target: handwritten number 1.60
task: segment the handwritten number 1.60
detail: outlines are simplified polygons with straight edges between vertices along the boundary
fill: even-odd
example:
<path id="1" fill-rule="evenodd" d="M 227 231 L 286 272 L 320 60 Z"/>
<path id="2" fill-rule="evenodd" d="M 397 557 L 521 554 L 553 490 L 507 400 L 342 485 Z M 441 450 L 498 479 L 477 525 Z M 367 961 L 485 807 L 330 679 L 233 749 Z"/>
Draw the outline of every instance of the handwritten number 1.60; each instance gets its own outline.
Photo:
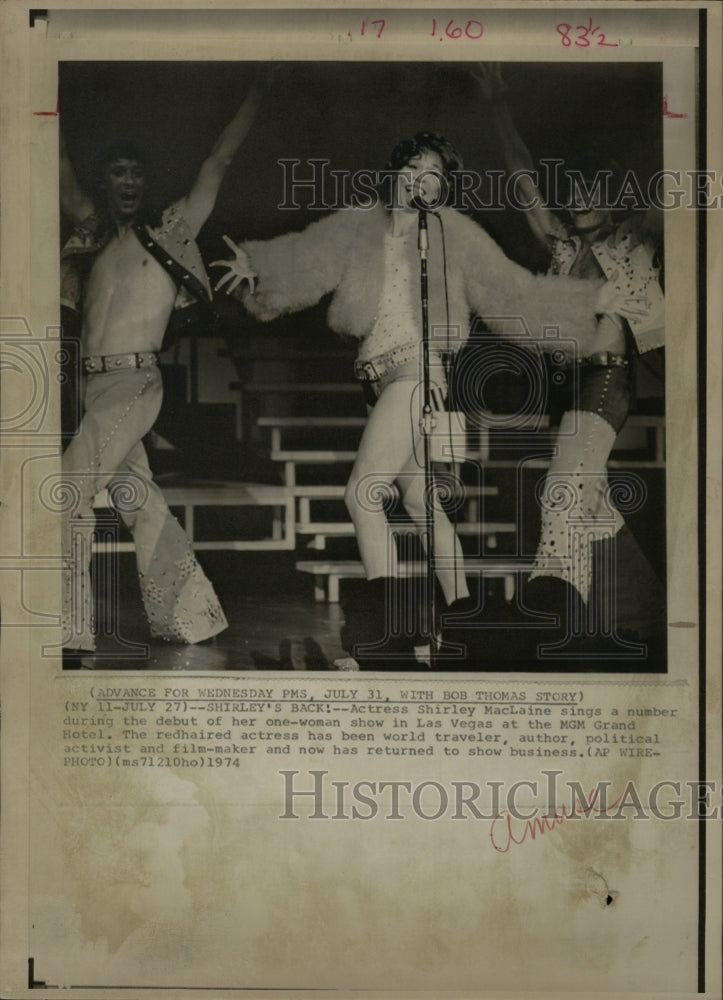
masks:
<path id="1" fill-rule="evenodd" d="M 458 39 L 464 36 L 469 39 L 474 40 L 480 39 L 484 33 L 483 25 L 478 20 L 468 20 L 465 26 L 455 25 L 454 19 L 450 19 L 444 29 L 444 32 L 439 35 L 440 39 L 446 36 L 451 39 Z M 437 35 L 437 22 L 433 17 L 432 24 L 432 29 L 430 33 L 433 37 Z"/>

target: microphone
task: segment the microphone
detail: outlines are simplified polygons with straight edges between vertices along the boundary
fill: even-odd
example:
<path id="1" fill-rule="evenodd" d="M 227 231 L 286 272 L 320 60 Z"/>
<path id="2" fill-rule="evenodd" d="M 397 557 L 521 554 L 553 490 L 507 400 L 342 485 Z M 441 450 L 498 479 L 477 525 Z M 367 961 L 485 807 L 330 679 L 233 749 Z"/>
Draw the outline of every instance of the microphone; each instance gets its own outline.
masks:
<path id="1" fill-rule="evenodd" d="M 419 196 L 414 196 L 410 199 L 410 203 L 418 212 L 418 249 L 423 255 L 428 251 L 429 245 L 427 219 L 427 213 L 429 210 L 427 206 Z"/>

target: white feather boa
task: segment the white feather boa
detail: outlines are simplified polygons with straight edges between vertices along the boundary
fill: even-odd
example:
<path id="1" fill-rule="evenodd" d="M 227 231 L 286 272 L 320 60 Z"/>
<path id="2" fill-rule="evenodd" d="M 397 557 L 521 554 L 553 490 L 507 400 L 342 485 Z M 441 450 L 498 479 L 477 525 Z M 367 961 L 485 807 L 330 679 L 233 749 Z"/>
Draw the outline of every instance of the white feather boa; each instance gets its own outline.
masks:
<path id="1" fill-rule="evenodd" d="M 549 329 L 557 329 L 561 338 L 576 341 L 579 355 L 590 353 L 596 329 L 595 306 L 603 282 L 555 276 L 537 276 L 508 259 L 486 232 L 468 218 L 451 209 L 442 209 L 438 217 L 429 215 L 429 329 L 447 327 L 441 226 L 444 230 L 451 348 L 456 350 L 467 338 L 471 316 L 478 315 L 497 333 L 519 336 L 521 328 L 544 349 L 553 350 L 556 339 L 549 336 Z M 316 304 L 326 293 L 333 293 L 327 319 L 332 330 L 362 339 L 372 331 L 383 285 L 383 242 L 388 216 L 381 205 L 374 209 L 344 209 L 313 223 L 301 232 L 287 234 L 268 241 L 248 241 L 242 245 L 258 278 L 253 295 L 247 289 L 239 294 L 247 309 L 260 320 L 268 320 Z M 413 258 L 412 268 L 418 268 L 415 242 L 406 241 L 407 251 Z M 421 303 L 418 322 L 421 330 Z"/>

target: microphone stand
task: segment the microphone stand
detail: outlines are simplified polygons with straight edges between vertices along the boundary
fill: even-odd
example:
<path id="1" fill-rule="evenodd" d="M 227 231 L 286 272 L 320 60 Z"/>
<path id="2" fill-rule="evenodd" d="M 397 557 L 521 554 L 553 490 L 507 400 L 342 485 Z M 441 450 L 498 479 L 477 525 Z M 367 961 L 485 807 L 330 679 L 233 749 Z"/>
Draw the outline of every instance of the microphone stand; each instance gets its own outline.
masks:
<path id="1" fill-rule="evenodd" d="M 419 425 L 423 437 L 426 553 L 426 566 L 427 588 L 426 599 L 427 627 L 430 643 L 430 669 L 434 670 L 436 656 L 438 651 L 435 624 L 435 568 L 434 505 L 433 477 L 430 436 L 437 424 L 432 407 L 429 353 L 428 283 L 427 258 L 429 245 L 426 210 L 420 207 L 418 211 L 418 246 L 420 261 L 422 324 L 423 400 L 423 409 Z"/>

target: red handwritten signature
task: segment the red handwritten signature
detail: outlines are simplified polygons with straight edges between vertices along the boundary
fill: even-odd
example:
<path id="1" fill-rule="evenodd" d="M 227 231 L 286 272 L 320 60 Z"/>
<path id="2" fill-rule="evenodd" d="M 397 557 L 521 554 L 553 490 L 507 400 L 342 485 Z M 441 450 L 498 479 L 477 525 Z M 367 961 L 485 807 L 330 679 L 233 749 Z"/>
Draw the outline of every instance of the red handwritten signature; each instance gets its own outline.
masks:
<path id="1" fill-rule="evenodd" d="M 557 828 L 570 819 L 576 817 L 588 817 L 592 814 L 602 815 L 622 801 L 624 791 L 615 801 L 598 804 L 600 789 L 594 788 L 587 799 L 575 800 L 571 809 L 564 805 L 547 814 L 526 819 L 515 817 L 509 811 L 504 810 L 496 816 L 492 823 L 489 835 L 493 846 L 499 853 L 506 853 L 513 847 L 535 840 L 539 837 Z"/>

